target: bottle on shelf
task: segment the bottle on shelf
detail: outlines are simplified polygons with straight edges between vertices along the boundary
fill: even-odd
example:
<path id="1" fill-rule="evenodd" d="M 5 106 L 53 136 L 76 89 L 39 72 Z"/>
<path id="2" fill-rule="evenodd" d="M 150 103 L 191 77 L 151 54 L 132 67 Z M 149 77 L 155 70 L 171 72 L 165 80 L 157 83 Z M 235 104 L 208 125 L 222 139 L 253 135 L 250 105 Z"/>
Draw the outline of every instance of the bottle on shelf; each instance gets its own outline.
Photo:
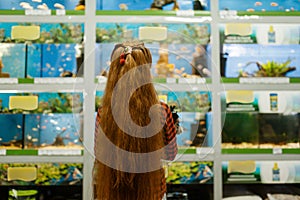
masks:
<path id="1" fill-rule="evenodd" d="M 279 163 L 275 162 L 273 167 L 272 170 L 272 177 L 273 181 L 280 181 L 280 170 L 278 166 L 278 164 Z"/>
<path id="2" fill-rule="evenodd" d="M 268 31 L 268 43 L 275 43 L 276 41 L 276 37 L 275 33 L 274 28 L 271 24 Z"/>

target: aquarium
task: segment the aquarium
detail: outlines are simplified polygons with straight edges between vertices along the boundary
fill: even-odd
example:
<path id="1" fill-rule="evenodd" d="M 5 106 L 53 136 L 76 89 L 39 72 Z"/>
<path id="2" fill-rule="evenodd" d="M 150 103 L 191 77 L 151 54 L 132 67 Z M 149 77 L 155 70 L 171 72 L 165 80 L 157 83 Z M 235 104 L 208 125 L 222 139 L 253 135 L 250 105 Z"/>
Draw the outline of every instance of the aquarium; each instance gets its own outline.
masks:
<path id="1" fill-rule="evenodd" d="M 178 161 L 168 164 L 167 169 L 166 180 L 168 184 L 197 184 L 212 183 L 213 181 L 213 162 L 209 161 L 205 161 L 181 162 Z"/>
<path id="2" fill-rule="evenodd" d="M 83 98 L 81 93 L 41 93 L 24 94 L 20 93 L 1 93 L 0 96 L 1 104 L 0 123 L 3 127 L 0 133 L 0 148 L 8 149 L 13 148 L 25 148 L 29 149 L 44 148 L 75 148 L 82 149 L 83 125 L 82 104 Z M 15 103 L 11 99 L 20 97 L 33 97 L 38 101 L 33 103 L 31 99 L 24 101 L 16 107 L 14 107 Z M 36 106 L 31 109 L 27 106 Z"/>
<path id="3" fill-rule="evenodd" d="M 64 113 L 65 114 L 58 113 L 52 114 L 27 114 L 25 117 L 25 148 L 45 148 L 49 149 L 66 148 L 82 148 L 82 117 L 77 113 L 70 113 L 72 114 Z"/>
<path id="4" fill-rule="evenodd" d="M 195 0 L 197 1 L 189 0 L 165 0 L 161 1 L 157 0 L 143 0 L 145 1 L 137 0 L 128 0 L 122 1 L 118 0 L 112 1 L 97 0 L 96 2 L 96 6 L 97 10 L 168 10 L 166 11 L 175 10 L 209 10 L 210 8 L 210 0 Z"/>
<path id="5" fill-rule="evenodd" d="M 26 186 L 51 186 L 58 185 L 56 186 L 71 185 L 82 185 L 83 177 L 83 164 L 79 163 L 36 163 L 32 164 L 28 163 L 7 163 L 0 165 L 0 185 L 13 186 L 21 186 L 19 185 Z M 13 172 L 22 172 L 22 170 L 28 174 L 34 173 L 31 179 L 26 180 L 29 176 L 25 179 L 22 174 Z"/>
<path id="6" fill-rule="evenodd" d="M 157 91 L 159 99 L 163 102 L 167 103 L 170 106 L 175 106 L 174 112 L 176 112 L 179 116 L 180 124 L 180 128 L 179 133 L 176 137 L 178 146 L 183 147 L 210 147 L 213 145 L 212 136 L 212 115 L 210 111 L 211 107 L 211 93 L 203 91 L 199 92 L 190 92 L 178 91 L 174 92 L 170 91 Z M 101 105 L 101 99 L 103 96 L 103 91 L 96 91 L 95 108 L 95 112 Z"/>
<path id="7" fill-rule="evenodd" d="M 244 196 L 251 196 L 251 199 L 266 199 L 270 200 L 275 199 L 298 199 L 299 197 L 298 186 L 291 183 L 299 183 L 300 171 L 300 165 L 299 161 L 283 161 L 275 160 L 265 161 L 243 160 L 229 160 L 231 161 L 222 162 L 223 186 L 223 195 L 224 199 L 228 198 L 229 199 L 234 197 L 236 198 Z"/>
<path id="8" fill-rule="evenodd" d="M 175 106 L 175 112 L 177 112 L 179 116 L 180 124 L 180 129 L 181 133 L 176 136 L 178 146 L 183 147 L 210 147 L 213 145 L 212 136 L 212 131 L 211 127 L 212 121 L 210 110 L 211 110 L 211 93 L 202 91 L 198 92 L 160 91 L 158 93 L 160 99 L 165 102 L 170 106 Z"/>
<path id="9" fill-rule="evenodd" d="M 26 45 L 24 44 L 16 44 L 4 43 L 0 43 L 0 78 L 23 78 L 25 77 L 25 73 L 26 59 L 25 61 L 26 53 Z"/>
<path id="10" fill-rule="evenodd" d="M 97 40 L 95 51 L 96 57 L 95 66 L 96 64 L 95 75 L 98 76 L 105 76 L 109 72 L 110 56 L 115 43 L 120 43 L 127 40 L 138 39 L 142 36 L 140 30 L 149 27 L 165 28 L 167 38 L 158 42 L 153 39 L 144 39 L 145 43 L 145 46 L 149 48 L 152 54 L 152 73 L 154 78 L 187 78 L 210 77 L 212 69 L 210 56 L 211 52 L 210 41 L 210 24 L 127 24 L 123 23 L 117 24 L 98 23 L 96 29 L 96 42 Z"/>
<path id="11" fill-rule="evenodd" d="M 0 9 L 3 10 L 28 10 L 26 9 L 33 10 L 48 10 L 46 9 L 53 10 L 61 9 L 70 10 L 80 10 L 80 8 L 85 8 L 81 6 L 79 6 L 85 2 L 81 0 L 55 0 L 57 1 L 49 0 L 42 0 L 44 1 L 38 0 L 34 1 L 28 0 L 12 0 L 10 1 L 1 1 L 0 4 Z"/>
<path id="12" fill-rule="evenodd" d="M 52 77 L 77 77 L 83 75 L 83 64 L 84 50 L 82 45 L 84 28 L 83 24 L 77 23 L 62 23 L 58 24 L 36 23 L 29 23 L 25 25 L 21 23 L 0 23 L 0 32 L 1 34 L 0 39 L 3 43 L 0 43 L 0 77 L 27 78 Z M 38 31 L 34 38 L 20 38 L 16 37 L 12 30 L 19 28 L 37 27 Z"/>
<path id="13" fill-rule="evenodd" d="M 291 1 L 279 0 L 275 1 L 271 0 L 260 0 L 262 1 L 250 0 L 244 1 L 241 5 L 238 0 L 219 0 L 219 9 L 222 10 L 228 10 L 247 11 L 252 12 L 256 11 L 263 12 L 273 11 L 284 12 L 288 12 L 299 11 L 300 9 L 299 1 L 297 0 L 289 0 Z"/>
<path id="14" fill-rule="evenodd" d="M 8 149 L 19 149 L 23 148 L 23 137 L 24 119 L 22 114 L 10 114 L 0 113 L 0 122 L 1 126 L 0 135 L 0 150 L 1 148 Z"/>
<path id="15" fill-rule="evenodd" d="M 297 55 L 299 54 L 300 28 L 298 25 L 274 24 L 225 24 L 220 26 L 221 41 L 222 45 L 221 52 L 221 76 L 231 78 L 240 77 L 299 77 L 300 73 L 299 66 L 300 62 Z"/>
<path id="16" fill-rule="evenodd" d="M 269 91 L 229 91 L 224 95 L 222 97 L 222 148 L 232 148 L 247 149 L 252 148 L 265 149 L 282 148 L 287 149 L 300 147 L 299 139 L 300 135 L 299 129 L 300 125 L 299 104 L 299 92 Z"/>

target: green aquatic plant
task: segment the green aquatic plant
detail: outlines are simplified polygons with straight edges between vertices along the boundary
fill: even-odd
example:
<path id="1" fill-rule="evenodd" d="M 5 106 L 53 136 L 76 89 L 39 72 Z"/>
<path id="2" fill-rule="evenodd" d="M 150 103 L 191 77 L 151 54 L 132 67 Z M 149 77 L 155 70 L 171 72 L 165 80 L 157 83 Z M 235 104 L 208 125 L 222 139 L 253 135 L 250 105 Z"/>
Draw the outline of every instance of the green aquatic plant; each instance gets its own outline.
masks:
<path id="1" fill-rule="evenodd" d="M 247 77 L 251 76 L 258 77 L 285 77 L 287 73 L 296 70 L 296 67 L 294 67 L 290 66 L 292 59 L 288 58 L 285 62 L 267 61 L 266 63 L 252 62 L 250 62 L 245 65 L 246 67 L 251 64 L 254 63 L 257 65 L 258 68 L 259 69 L 252 74 L 249 74 L 243 70 L 242 69 L 239 73 L 239 77 Z"/>
<path id="2" fill-rule="evenodd" d="M 123 37 L 123 36 L 126 31 L 126 30 L 122 25 L 116 24 L 115 25 L 115 26 L 116 27 L 107 29 L 98 27 L 96 29 L 96 42 L 99 43 L 107 43 L 116 42 L 120 42 L 120 41 Z"/>

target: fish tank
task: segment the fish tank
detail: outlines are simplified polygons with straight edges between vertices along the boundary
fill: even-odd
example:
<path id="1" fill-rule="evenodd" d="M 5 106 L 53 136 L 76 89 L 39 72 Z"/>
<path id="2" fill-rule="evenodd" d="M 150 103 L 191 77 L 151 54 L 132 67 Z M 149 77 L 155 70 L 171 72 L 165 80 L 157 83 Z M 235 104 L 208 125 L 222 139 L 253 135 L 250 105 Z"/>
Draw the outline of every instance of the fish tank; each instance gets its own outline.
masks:
<path id="1" fill-rule="evenodd" d="M 42 11 L 59 10 L 67 10 L 76 11 L 85 10 L 85 0 L 55 0 L 57 1 L 49 0 L 32 0 L 34 1 L 28 0 L 13 0 L 11 1 L 4 1 L 0 2 L 0 10 L 16 11 L 23 10 L 38 10 Z"/>
<path id="2" fill-rule="evenodd" d="M 31 78 L 76 77 L 81 77 L 83 74 L 83 66 L 84 52 L 82 43 L 83 39 L 84 25 L 80 23 L 62 23 L 58 24 L 52 23 L 8 23 L 0 23 L 0 78 Z M 23 38 L 22 31 L 31 31 L 32 35 Z"/>
<path id="3" fill-rule="evenodd" d="M 222 96 L 222 149 L 254 149 L 258 150 L 267 149 L 300 149 L 300 134 L 299 130 L 300 126 L 299 104 L 298 101 L 300 97 L 299 92 L 293 91 L 226 91 Z"/>
<path id="4" fill-rule="evenodd" d="M 7 149 L 82 149 L 83 133 L 83 120 L 82 107 L 83 97 L 82 93 L 59 93 L 55 92 L 51 93 L 46 93 L 40 92 L 38 93 L 1 93 L 0 95 L 1 105 L 0 122 L 3 128 L 0 132 L 0 148 Z"/>
<path id="5" fill-rule="evenodd" d="M 1 189 L 0 193 L 2 198 L 9 199 L 28 199 L 33 200 L 44 199 L 53 199 L 62 198 L 66 199 L 70 198 L 75 199 L 82 199 L 83 169 L 83 163 L 4 163 L 0 165 L 0 181 Z M 23 171 L 27 173 L 19 173 Z"/>
<path id="6" fill-rule="evenodd" d="M 222 46 L 221 49 L 221 76 L 228 78 L 240 78 L 240 82 L 244 78 L 270 77 L 291 78 L 300 78 L 300 67 L 299 69 L 300 61 L 298 55 L 300 51 L 299 45 L 300 43 L 300 29 L 299 25 L 285 24 L 249 24 L 224 24 L 220 25 L 220 33 Z"/>
<path id="7" fill-rule="evenodd" d="M 297 186 L 300 180 L 300 165 L 299 161 L 283 161 L 275 160 L 265 161 L 243 160 L 232 160 L 222 162 L 223 188 L 223 195 L 224 199 L 228 200 L 236 198 L 236 199 L 244 197 L 244 198 L 249 197 L 248 198 L 261 200 L 264 199 L 270 200 L 275 199 L 295 199 L 299 198 L 299 186 Z"/>
<path id="8" fill-rule="evenodd" d="M 214 176 L 213 169 L 213 161 L 174 161 L 167 164 L 165 168 L 166 173 L 167 191 L 167 199 L 175 200 L 178 199 L 184 200 L 193 199 L 197 199 L 200 195 L 202 199 L 213 200 L 213 180 Z"/>
<path id="9" fill-rule="evenodd" d="M 178 161 L 174 162 L 171 162 L 167 167 L 167 172 L 166 177 L 167 184 L 197 184 L 212 183 L 213 181 L 213 162 L 211 161 L 195 161 L 191 162 L 185 161 Z"/>
<path id="10" fill-rule="evenodd" d="M 249 14 L 253 13 L 254 14 L 263 14 L 276 15 L 281 13 L 288 14 L 298 13 L 300 10 L 299 0 L 289 0 L 291 1 L 279 0 L 275 1 L 271 0 L 260 0 L 262 1 L 250 0 L 244 1 L 241 5 L 238 0 L 219 0 L 219 10 L 222 11 L 233 11 L 231 10 L 238 11 L 238 13 L 240 13 L 245 14 L 245 13 Z"/>
<path id="11" fill-rule="evenodd" d="M 210 0 L 161 0 L 163 1 L 157 0 L 143 0 L 145 1 L 137 0 L 127 0 L 123 1 L 117 0 L 114 1 L 96 0 L 96 9 L 99 10 L 111 10 L 109 11 L 116 10 L 120 11 L 133 10 L 157 10 L 172 11 L 185 10 L 210 10 Z"/>
<path id="12" fill-rule="evenodd" d="M 176 79 L 185 78 L 195 79 L 200 78 L 206 78 L 211 77 L 212 66 L 210 57 L 211 53 L 210 36 L 210 25 L 205 23 L 201 24 L 143 24 L 138 23 L 134 24 L 124 23 L 98 23 L 96 29 L 96 45 L 95 52 L 96 56 L 95 65 L 95 75 L 98 77 L 105 77 L 109 71 L 110 57 L 115 44 L 128 40 L 140 40 L 144 41 L 146 47 L 150 49 L 152 56 L 152 66 L 151 70 L 154 79 L 163 79 L 172 78 Z M 156 41 L 156 38 L 150 38 L 145 36 L 145 30 L 149 30 L 149 26 L 153 30 L 163 31 L 164 37 L 159 38 L 161 41 Z"/>
<path id="13" fill-rule="evenodd" d="M 211 102 L 211 96 L 210 92 L 205 91 L 197 92 L 192 92 L 178 91 L 174 92 L 168 91 L 158 91 L 158 96 L 161 101 L 166 103 L 170 106 L 175 106 L 175 109 L 172 111 L 177 113 L 179 117 L 179 122 L 180 126 L 179 131 L 176 137 L 178 146 L 183 148 L 194 147 L 213 147 L 212 134 L 212 125 Z M 96 91 L 95 109 L 95 113 L 101 105 L 101 99 L 103 95 L 103 91 Z"/>

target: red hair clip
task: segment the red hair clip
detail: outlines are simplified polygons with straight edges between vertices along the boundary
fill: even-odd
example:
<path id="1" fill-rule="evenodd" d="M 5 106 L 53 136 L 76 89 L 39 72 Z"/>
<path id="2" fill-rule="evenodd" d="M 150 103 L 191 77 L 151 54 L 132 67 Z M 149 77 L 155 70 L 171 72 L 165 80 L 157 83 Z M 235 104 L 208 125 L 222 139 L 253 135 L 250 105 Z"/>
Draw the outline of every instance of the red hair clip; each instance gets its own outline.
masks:
<path id="1" fill-rule="evenodd" d="M 120 64 L 123 65 L 125 64 L 125 54 L 123 53 L 121 53 L 120 58 Z"/>

